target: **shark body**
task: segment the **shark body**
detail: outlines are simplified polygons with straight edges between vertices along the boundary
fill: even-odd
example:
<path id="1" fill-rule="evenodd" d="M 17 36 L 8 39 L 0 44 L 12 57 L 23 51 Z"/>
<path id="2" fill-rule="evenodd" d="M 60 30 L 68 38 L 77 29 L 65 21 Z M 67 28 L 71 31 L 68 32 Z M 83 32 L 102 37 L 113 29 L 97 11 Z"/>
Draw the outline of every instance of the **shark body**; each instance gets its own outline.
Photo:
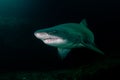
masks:
<path id="1" fill-rule="evenodd" d="M 54 26 L 54 27 L 42 29 L 35 31 L 34 35 L 39 39 L 43 41 L 46 44 L 52 46 L 57 47 L 58 51 L 59 54 L 62 59 L 64 59 L 73 47 L 74 48 L 78 48 L 85 47 L 93 50 L 101 54 L 105 54 L 95 46 L 94 40 L 94 36 L 91 30 L 89 28 L 88 30 L 87 24 L 85 19 L 84 19 L 79 23 L 67 23 Z"/>

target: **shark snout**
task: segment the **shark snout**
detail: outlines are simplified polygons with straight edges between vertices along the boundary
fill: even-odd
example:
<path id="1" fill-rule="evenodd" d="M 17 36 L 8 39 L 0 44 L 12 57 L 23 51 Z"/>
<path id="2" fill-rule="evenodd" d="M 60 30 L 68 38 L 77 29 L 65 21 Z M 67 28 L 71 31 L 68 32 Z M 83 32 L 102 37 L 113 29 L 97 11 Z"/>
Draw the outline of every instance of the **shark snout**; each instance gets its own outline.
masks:
<path id="1" fill-rule="evenodd" d="M 39 34 L 39 32 L 35 32 L 34 35 L 39 39 L 44 39 L 49 38 L 49 35 L 48 34 L 44 32 L 40 32 Z"/>

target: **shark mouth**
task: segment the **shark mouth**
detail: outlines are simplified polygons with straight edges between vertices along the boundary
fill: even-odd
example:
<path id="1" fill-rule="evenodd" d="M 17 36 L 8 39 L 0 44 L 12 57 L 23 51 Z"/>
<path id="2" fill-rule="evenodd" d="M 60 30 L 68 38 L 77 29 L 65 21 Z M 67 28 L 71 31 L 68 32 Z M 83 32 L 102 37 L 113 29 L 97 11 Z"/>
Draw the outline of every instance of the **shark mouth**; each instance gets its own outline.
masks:
<path id="1" fill-rule="evenodd" d="M 47 44 L 56 44 L 54 43 L 58 44 L 56 43 L 62 43 L 64 41 L 60 38 L 46 38 L 48 39 L 44 39 L 43 42 Z"/>
<path id="2" fill-rule="evenodd" d="M 51 35 L 46 33 L 35 33 L 35 36 L 39 39 L 40 39 L 46 44 L 56 45 L 61 44 L 66 42 L 67 41 L 62 38 L 58 36 Z"/>

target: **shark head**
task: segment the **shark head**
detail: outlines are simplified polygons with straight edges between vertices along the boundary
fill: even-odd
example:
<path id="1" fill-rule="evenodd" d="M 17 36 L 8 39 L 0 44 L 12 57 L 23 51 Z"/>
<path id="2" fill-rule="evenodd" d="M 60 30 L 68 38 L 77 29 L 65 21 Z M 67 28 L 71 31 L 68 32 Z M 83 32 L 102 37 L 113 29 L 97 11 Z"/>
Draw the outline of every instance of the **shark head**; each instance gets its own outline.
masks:
<path id="1" fill-rule="evenodd" d="M 38 39 L 42 40 L 45 44 L 56 47 L 60 47 L 64 46 L 67 42 L 67 40 L 62 34 L 60 30 L 53 29 L 51 28 L 47 28 L 49 29 L 45 29 L 37 30 L 34 34 Z"/>
<path id="2" fill-rule="evenodd" d="M 75 42 L 79 42 L 79 40 L 75 40 L 77 41 L 73 40 L 77 38 L 74 37 L 77 35 L 69 34 L 72 32 L 68 30 L 70 29 L 64 28 L 62 28 L 61 25 L 59 26 L 50 28 L 42 29 L 35 31 L 34 34 L 36 37 L 37 38 L 44 42 L 46 44 L 50 46 L 56 47 L 58 50 L 58 52 L 61 58 L 64 59 L 70 51 L 72 47 L 73 49 L 74 45 L 73 47 L 74 43 Z"/>

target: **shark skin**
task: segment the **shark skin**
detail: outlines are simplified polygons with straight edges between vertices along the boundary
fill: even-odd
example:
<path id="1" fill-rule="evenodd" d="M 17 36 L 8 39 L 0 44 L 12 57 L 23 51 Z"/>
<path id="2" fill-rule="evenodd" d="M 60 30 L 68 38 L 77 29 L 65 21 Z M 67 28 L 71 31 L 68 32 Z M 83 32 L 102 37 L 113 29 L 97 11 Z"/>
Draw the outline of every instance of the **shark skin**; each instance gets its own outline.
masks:
<path id="1" fill-rule="evenodd" d="M 94 36 L 91 30 L 89 28 L 88 30 L 87 24 L 85 19 L 84 19 L 79 23 L 67 23 L 54 26 L 54 27 L 42 29 L 35 31 L 34 34 L 36 37 L 37 38 L 41 40 L 46 44 L 50 46 L 56 47 L 58 50 L 58 54 L 60 55 L 61 59 L 64 59 L 71 50 L 73 48 L 79 48 L 83 47 L 88 48 L 99 53 L 103 55 L 104 53 L 99 49 L 95 46 L 94 40 Z"/>

